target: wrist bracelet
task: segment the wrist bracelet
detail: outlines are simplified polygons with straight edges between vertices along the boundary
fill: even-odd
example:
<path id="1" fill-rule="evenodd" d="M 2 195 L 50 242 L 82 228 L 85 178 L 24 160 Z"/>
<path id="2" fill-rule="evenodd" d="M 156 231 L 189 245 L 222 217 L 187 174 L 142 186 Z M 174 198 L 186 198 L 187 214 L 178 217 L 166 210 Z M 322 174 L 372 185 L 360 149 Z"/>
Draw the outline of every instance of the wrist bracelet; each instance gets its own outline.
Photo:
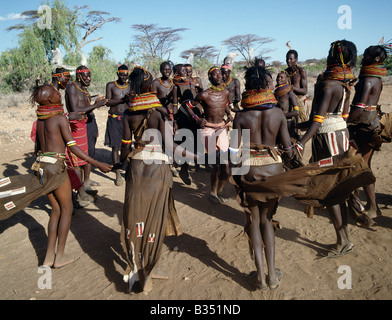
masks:
<path id="1" fill-rule="evenodd" d="M 299 142 L 295 143 L 297 144 L 297 148 L 301 151 L 302 151 L 304 150 L 304 146 Z"/>
<path id="2" fill-rule="evenodd" d="M 293 145 L 289 146 L 291 147 L 283 148 L 284 151 L 288 151 L 292 149 L 293 147 Z"/>
<path id="3" fill-rule="evenodd" d="M 199 115 L 194 114 L 192 117 L 193 120 L 200 117 L 197 116 Z"/>

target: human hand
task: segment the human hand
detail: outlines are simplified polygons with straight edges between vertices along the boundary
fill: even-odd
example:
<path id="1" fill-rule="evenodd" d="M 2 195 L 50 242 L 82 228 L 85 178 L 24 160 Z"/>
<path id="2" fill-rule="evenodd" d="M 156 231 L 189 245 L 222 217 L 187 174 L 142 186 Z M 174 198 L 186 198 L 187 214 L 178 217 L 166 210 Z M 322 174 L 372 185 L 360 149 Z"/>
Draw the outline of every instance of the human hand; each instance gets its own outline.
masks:
<path id="1" fill-rule="evenodd" d="M 98 97 L 95 104 L 97 104 L 97 106 L 98 108 L 103 106 L 107 104 L 109 100 L 102 96 L 103 97 Z"/>
<path id="2" fill-rule="evenodd" d="M 97 161 L 97 165 L 96 166 L 101 172 L 106 173 L 110 172 L 112 170 L 113 166 L 106 163 L 101 162 Z"/>
<path id="3" fill-rule="evenodd" d="M 68 114 L 68 118 L 70 121 L 74 120 L 81 121 L 86 119 L 87 117 L 86 113 L 82 112 L 71 112 Z"/>
<path id="4" fill-rule="evenodd" d="M 201 118 L 199 117 L 195 119 L 196 124 L 200 126 L 200 128 L 204 128 L 207 122 L 205 118 Z"/>

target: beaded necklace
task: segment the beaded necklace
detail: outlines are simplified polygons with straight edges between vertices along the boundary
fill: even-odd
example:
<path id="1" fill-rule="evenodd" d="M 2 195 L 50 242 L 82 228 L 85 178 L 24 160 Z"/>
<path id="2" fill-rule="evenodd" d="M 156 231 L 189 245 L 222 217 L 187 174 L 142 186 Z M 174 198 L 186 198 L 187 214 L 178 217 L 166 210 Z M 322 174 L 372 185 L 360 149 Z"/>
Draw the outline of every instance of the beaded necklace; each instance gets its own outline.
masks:
<path id="1" fill-rule="evenodd" d="M 118 84 L 116 80 L 114 83 L 117 88 L 121 89 L 125 89 L 129 87 L 129 84 L 128 83 L 124 86 L 123 87 L 119 85 Z"/>
<path id="2" fill-rule="evenodd" d="M 381 77 L 386 76 L 387 72 L 386 68 L 384 64 L 371 64 L 373 65 L 363 66 L 362 67 L 359 76 L 359 78 L 366 77 Z"/>
<path id="3" fill-rule="evenodd" d="M 55 115 L 60 115 L 64 114 L 63 107 L 61 104 L 59 105 L 49 105 L 41 106 L 39 105 L 36 110 L 37 118 L 41 120 L 45 120 Z"/>
<path id="4" fill-rule="evenodd" d="M 84 90 L 78 86 L 75 82 L 73 82 L 74 86 L 80 91 L 86 95 L 90 103 L 91 100 L 89 91 L 87 90 L 88 89 Z"/>
<path id="5" fill-rule="evenodd" d="M 280 97 L 286 94 L 292 90 L 291 85 L 292 84 L 286 83 L 288 84 L 277 85 L 275 89 L 275 95 L 278 97 Z"/>
<path id="6" fill-rule="evenodd" d="M 275 106 L 277 102 L 277 101 L 272 91 L 273 90 L 266 89 L 262 89 L 258 90 L 254 89 L 243 92 L 242 97 L 241 103 L 241 107 L 244 109 L 251 109 L 255 107 L 263 107 L 270 108 Z"/>
<path id="7" fill-rule="evenodd" d="M 218 86 L 211 85 L 209 88 L 209 90 L 217 92 L 220 92 L 226 89 L 226 86 L 223 84 L 222 84 Z"/>
<path id="8" fill-rule="evenodd" d="M 74 86 L 79 90 L 88 96 L 90 96 L 90 94 L 87 89 L 85 90 L 84 90 L 78 86 L 75 82 L 73 82 Z"/>
<path id="9" fill-rule="evenodd" d="M 347 67 L 347 66 L 343 67 L 338 65 L 330 65 L 332 66 L 327 66 L 327 68 L 323 75 L 323 80 L 336 80 L 340 81 L 351 80 L 355 79 L 353 72 L 351 67 Z"/>
<path id="10" fill-rule="evenodd" d="M 288 70 L 287 72 L 291 78 L 293 76 L 298 72 L 298 68 L 299 67 L 295 66 L 289 69 L 294 70 L 291 74 Z"/>
<path id="11" fill-rule="evenodd" d="M 166 88 L 172 88 L 172 87 L 174 83 L 172 79 L 168 78 L 170 80 L 170 84 L 171 85 L 167 86 L 163 83 L 162 78 L 159 78 L 159 82 L 162 83 L 160 84 Z"/>
<path id="12" fill-rule="evenodd" d="M 184 78 L 183 78 L 179 76 L 175 76 L 173 79 L 174 83 L 177 85 L 189 85 L 192 83 L 189 81 L 185 81 L 188 79 Z"/>
<path id="13" fill-rule="evenodd" d="M 225 83 L 224 83 L 226 87 L 232 82 L 233 79 L 230 75 L 230 79 Z"/>

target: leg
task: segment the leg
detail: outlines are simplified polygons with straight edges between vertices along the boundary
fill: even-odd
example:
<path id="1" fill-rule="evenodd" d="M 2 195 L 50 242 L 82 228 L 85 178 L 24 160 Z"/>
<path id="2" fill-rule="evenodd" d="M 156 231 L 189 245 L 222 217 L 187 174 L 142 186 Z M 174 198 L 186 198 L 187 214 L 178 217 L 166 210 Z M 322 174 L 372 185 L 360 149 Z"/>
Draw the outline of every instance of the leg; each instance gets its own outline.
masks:
<path id="1" fill-rule="evenodd" d="M 328 255 L 328 257 L 339 257 L 347 254 L 353 251 L 354 247 L 352 243 L 349 239 L 347 225 L 347 209 L 345 205 L 336 205 L 327 208 L 332 222 L 337 236 L 337 240 L 336 249 L 331 251 Z"/>
<path id="2" fill-rule="evenodd" d="M 217 194 L 221 202 L 226 202 L 229 200 L 226 198 L 222 197 L 222 193 L 225 185 L 229 177 L 229 166 L 225 164 L 218 164 L 218 177 L 217 190 Z"/>
<path id="3" fill-rule="evenodd" d="M 256 286 L 264 291 L 267 287 L 266 280 L 264 275 L 263 258 L 263 242 L 261 233 L 260 228 L 261 219 L 260 218 L 260 211 L 259 213 L 260 208 L 263 209 L 262 206 L 254 205 L 249 207 L 251 215 L 251 222 L 249 230 L 249 234 L 254 254 L 256 268 L 257 270 L 257 277 Z"/>
<path id="4" fill-rule="evenodd" d="M 188 163 L 184 163 L 181 167 L 179 175 L 180 177 L 186 185 L 191 185 L 192 181 L 192 180 L 190 176 L 188 170 L 189 172 L 189 165 Z"/>
<path id="5" fill-rule="evenodd" d="M 113 165 L 117 163 L 119 163 L 120 149 L 119 147 L 113 147 L 112 150 L 112 161 Z M 120 169 L 115 170 L 115 172 L 116 176 L 115 183 L 116 186 L 122 186 L 124 181 L 121 175 Z"/>
<path id="6" fill-rule="evenodd" d="M 65 247 L 67 238 L 70 228 L 73 208 L 72 201 L 71 185 L 68 178 L 65 183 L 54 191 L 54 194 L 56 197 L 60 207 L 60 215 L 57 232 L 58 239 L 57 243 L 57 247 L 56 258 L 54 263 L 54 267 L 57 268 L 64 266 L 76 260 L 65 255 Z"/>
<path id="7" fill-rule="evenodd" d="M 91 181 L 90 180 L 90 175 L 92 167 L 91 164 L 87 163 L 87 164 L 83 166 L 84 177 L 84 181 L 85 187 L 88 187 Z"/>
<path id="8" fill-rule="evenodd" d="M 347 236 L 347 225 L 344 225 L 340 205 L 335 205 L 331 207 L 328 207 L 327 209 L 336 233 L 337 239 L 337 246 L 338 248 L 343 246 L 347 244 L 348 240 Z"/>
<path id="9" fill-rule="evenodd" d="M 60 217 L 60 206 L 55 197 L 53 193 L 48 194 L 48 198 L 52 207 L 52 209 L 48 225 L 48 232 L 47 249 L 45 259 L 42 265 L 52 267 L 54 263 L 55 259 L 55 255 L 57 238 L 57 234 L 58 224 Z"/>
<path id="10" fill-rule="evenodd" d="M 217 196 L 218 184 L 219 179 L 218 178 L 219 174 L 218 167 L 215 163 L 215 165 L 213 165 L 212 170 L 210 176 L 211 190 L 210 194 L 213 196 Z"/>
<path id="11" fill-rule="evenodd" d="M 367 215 L 371 218 L 374 218 L 381 214 L 381 210 L 378 207 L 377 203 L 376 202 L 375 185 L 374 183 L 363 187 L 367 199 L 367 203 L 365 206 L 365 210 L 367 211 Z M 370 169 L 371 167 L 371 162 L 374 152 L 375 151 L 368 146 L 367 148 L 363 148 L 361 151 L 364 160 L 368 165 Z"/>
<path id="12" fill-rule="evenodd" d="M 275 268 L 275 234 L 272 222 L 272 218 L 277 200 L 273 200 L 261 205 L 259 205 L 259 209 L 261 217 L 261 223 L 260 227 L 262 238 L 264 244 L 264 248 L 266 259 L 268 271 L 268 283 L 271 289 L 277 289 L 280 284 L 280 280 L 281 276 L 280 270 Z"/>

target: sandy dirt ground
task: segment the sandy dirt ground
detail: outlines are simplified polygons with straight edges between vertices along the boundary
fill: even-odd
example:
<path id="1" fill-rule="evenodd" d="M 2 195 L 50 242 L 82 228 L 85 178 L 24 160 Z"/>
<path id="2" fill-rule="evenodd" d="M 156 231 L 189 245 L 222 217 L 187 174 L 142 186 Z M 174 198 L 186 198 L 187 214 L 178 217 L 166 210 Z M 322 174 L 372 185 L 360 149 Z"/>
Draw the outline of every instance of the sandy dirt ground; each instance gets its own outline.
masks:
<path id="1" fill-rule="evenodd" d="M 280 221 L 282 228 L 276 232 L 276 265 L 284 272 L 280 287 L 274 291 L 268 290 L 264 292 L 256 290 L 248 280 L 248 274 L 256 268 L 250 257 L 247 241 L 243 234 L 244 213 L 236 201 L 233 185 L 227 184 L 223 193 L 230 199 L 226 204 L 214 205 L 208 199 L 210 184 L 207 170 L 191 171 L 193 182 L 190 186 L 185 185 L 180 178 L 174 178 L 174 199 L 184 234 L 178 237 L 166 237 L 158 269 L 159 273 L 169 275 L 169 280 L 153 280 L 153 291 L 147 295 L 141 293 L 127 294 L 127 286 L 123 281 L 123 271 L 126 266 L 125 256 L 120 243 L 120 226 L 125 185 L 118 187 L 114 185 L 114 173 L 103 174 L 95 170 L 92 174 L 92 179 L 100 183 L 97 201 L 84 209 L 77 209 L 73 217 L 66 250 L 69 254 L 81 257 L 77 262 L 60 269 L 51 269 L 51 282 L 43 282 L 39 267 L 46 253 L 47 226 L 50 207 L 46 196 L 36 200 L 27 208 L 5 221 L 0 221 L 0 299 L 7 300 L 188 300 L 386 300 L 392 299 L 392 167 L 390 160 L 392 153 L 392 144 L 386 144 L 374 155 L 373 168 L 377 180 L 376 185 L 377 198 L 383 214 L 376 219 L 376 226 L 369 228 L 358 227 L 350 217 L 349 222 L 349 234 L 356 248 L 352 254 L 336 259 L 322 259 L 328 246 L 335 243 L 336 236 L 325 210 L 315 210 L 314 219 L 309 219 L 304 213 L 304 205 L 291 198 L 282 198 L 275 219 Z M 27 173 L 32 163 L 33 144 L 29 138 L 32 123 L 35 119 L 34 109 L 27 104 L 25 95 L 15 99 L 15 106 L 0 106 L 0 177 Z M 95 111 L 100 131 L 96 159 L 111 163 L 111 150 L 103 144 L 107 113 L 106 108 Z M 380 101 L 385 112 L 392 112 L 392 85 L 386 85 Z M 351 289 L 347 277 L 351 274 Z M 307 144 L 306 155 L 311 151 Z"/>

